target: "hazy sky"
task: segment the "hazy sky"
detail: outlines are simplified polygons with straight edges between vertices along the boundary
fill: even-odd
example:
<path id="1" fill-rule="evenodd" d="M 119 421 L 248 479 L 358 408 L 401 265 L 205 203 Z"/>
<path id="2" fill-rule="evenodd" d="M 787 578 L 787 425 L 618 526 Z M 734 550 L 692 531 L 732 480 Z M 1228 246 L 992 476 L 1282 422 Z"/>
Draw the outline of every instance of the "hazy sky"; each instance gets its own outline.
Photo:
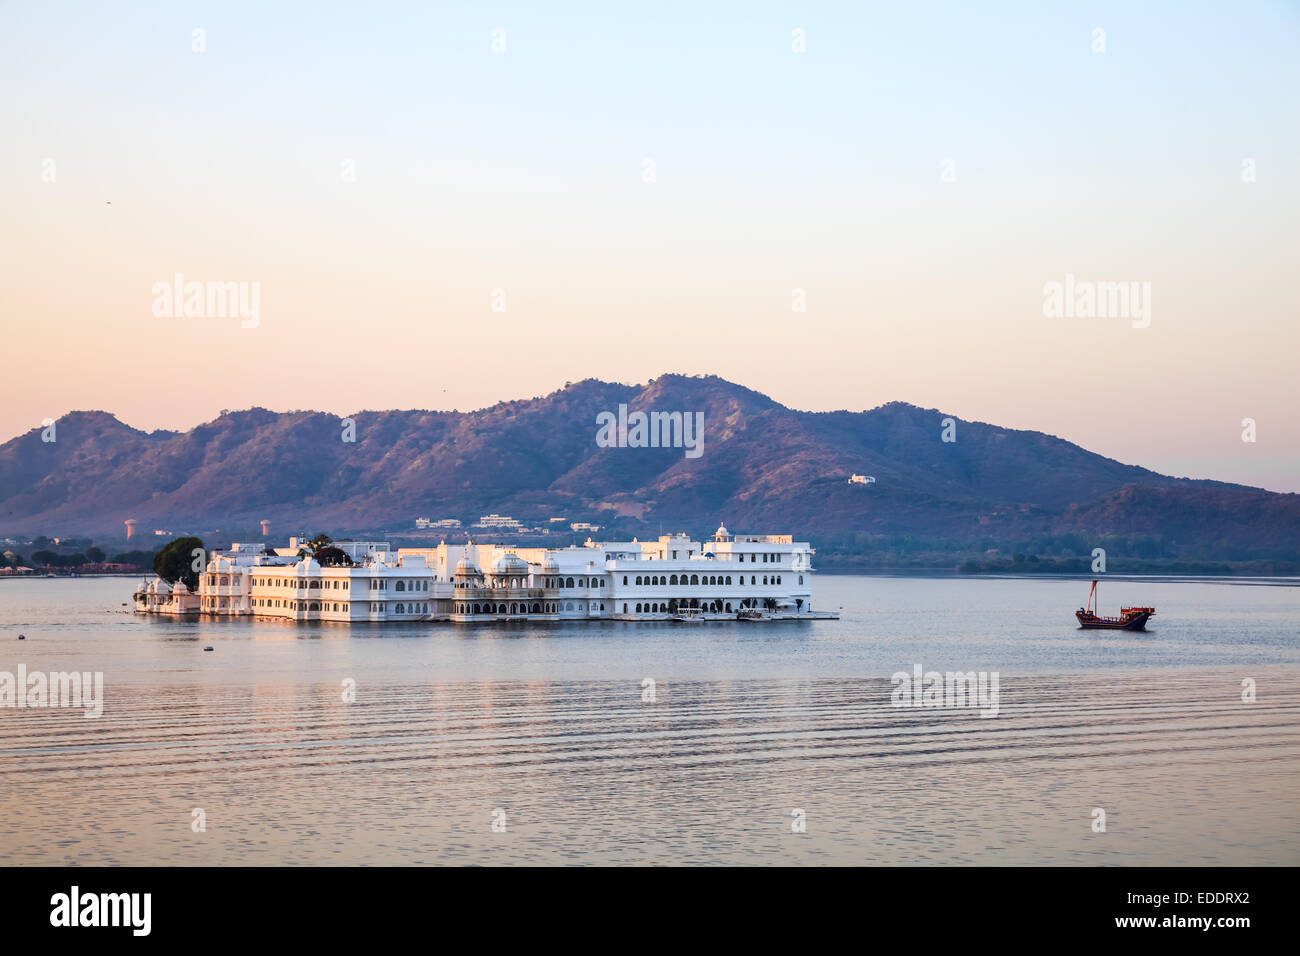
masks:
<path id="1" fill-rule="evenodd" d="M 1297 223 L 1300 217 L 1300 4 L 1293 2 L 1054 4 L 769 3 L 539 4 L 4 3 L 0 16 L 0 302 L 5 348 L 0 441 L 74 408 L 105 408 L 135 427 L 187 428 L 227 408 L 470 408 L 543 393 L 585 376 L 639 383 L 667 371 L 720 374 L 801 409 L 856 409 L 900 399 L 970 418 L 1054 433 L 1112 457 L 1169 472 L 1300 491 L 1300 422 L 1297 418 Z M 153 287 L 179 273 L 189 281 L 259 283 L 260 323 L 244 329 L 237 317 L 156 317 Z M 1044 284 L 1076 280 L 1151 283 L 1149 328 L 1122 317 L 1045 317 Z M 1241 441 L 1243 418 L 1257 421 L 1257 442 Z"/>

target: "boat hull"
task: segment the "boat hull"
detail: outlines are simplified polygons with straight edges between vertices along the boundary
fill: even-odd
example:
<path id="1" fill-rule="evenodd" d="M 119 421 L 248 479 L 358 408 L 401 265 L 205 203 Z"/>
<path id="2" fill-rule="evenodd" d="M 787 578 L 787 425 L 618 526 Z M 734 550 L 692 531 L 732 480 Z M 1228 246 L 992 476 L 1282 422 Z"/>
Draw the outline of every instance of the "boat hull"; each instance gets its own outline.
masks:
<path id="1" fill-rule="evenodd" d="M 1082 629 L 1105 629 L 1139 631 L 1145 630 L 1146 624 L 1151 616 L 1151 612 L 1143 611 L 1120 618 L 1104 618 L 1082 612 L 1076 612 L 1076 617 Z"/>

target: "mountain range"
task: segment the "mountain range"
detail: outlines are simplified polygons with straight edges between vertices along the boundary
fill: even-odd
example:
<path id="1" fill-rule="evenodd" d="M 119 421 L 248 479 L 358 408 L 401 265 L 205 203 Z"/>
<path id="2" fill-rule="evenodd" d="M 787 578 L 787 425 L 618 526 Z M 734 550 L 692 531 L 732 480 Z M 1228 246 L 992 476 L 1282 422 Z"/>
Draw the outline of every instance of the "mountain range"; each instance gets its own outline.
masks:
<path id="1" fill-rule="evenodd" d="M 1214 481 L 1171 477 L 1095 454 L 1055 436 L 976 422 L 895 401 L 867 411 L 800 412 L 723 378 L 667 375 L 640 386 L 585 380 L 535 399 L 504 402 L 472 412 L 414 410 L 360 411 L 347 420 L 318 411 L 235 410 L 184 432 L 138 430 L 101 411 L 75 411 L 56 421 L 53 442 L 38 428 L 0 445 L 0 534 L 121 533 L 124 519 L 135 518 L 144 529 L 252 531 L 265 518 L 280 535 L 299 530 L 339 533 L 412 528 L 416 515 L 470 521 L 491 511 L 543 526 L 552 515 L 602 524 L 601 536 L 649 537 L 680 528 L 702 535 L 723 521 L 733 530 L 788 532 L 851 550 L 876 547 L 966 554 L 1020 547 L 1043 553 L 1086 553 L 1094 541 L 1150 557 L 1235 560 L 1300 558 L 1300 496 Z M 602 447 L 596 442 L 597 415 L 627 409 L 704 413 L 703 454 L 689 458 L 681 448 Z M 875 483 L 851 484 L 851 473 L 871 475 Z M 954 419 L 949 442 L 942 439 L 945 417 Z"/>

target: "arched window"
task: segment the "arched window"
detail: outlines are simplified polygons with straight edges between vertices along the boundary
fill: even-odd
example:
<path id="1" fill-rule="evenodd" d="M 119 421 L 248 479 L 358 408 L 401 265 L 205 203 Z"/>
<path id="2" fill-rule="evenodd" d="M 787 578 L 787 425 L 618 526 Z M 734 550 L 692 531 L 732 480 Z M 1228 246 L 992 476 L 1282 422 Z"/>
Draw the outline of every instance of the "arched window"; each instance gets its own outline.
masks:
<path id="1" fill-rule="evenodd" d="M 401 614 L 405 613 L 405 607 L 403 603 L 398 603 L 396 607 L 396 613 Z"/>
<path id="2" fill-rule="evenodd" d="M 625 574 L 623 577 L 622 583 L 626 586 L 628 583 L 628 578 Z"/>
<path id="3" fill-rule="evenodd" d="M 575 587 L 574 579 L 570 577 L 566 579 L 565 587 L 570 588 Z"/>
<path id="4" fill-rule="evenodd" d="M 699 579 L 698 575 L 691 575 L 690 584 L 695 585 L 699 585 Z"/>
<path id="5" fill-rule="evenodd" d="M 405 581 L 399 580 L 396 584 L 396 591 L 405 591 Z"/>

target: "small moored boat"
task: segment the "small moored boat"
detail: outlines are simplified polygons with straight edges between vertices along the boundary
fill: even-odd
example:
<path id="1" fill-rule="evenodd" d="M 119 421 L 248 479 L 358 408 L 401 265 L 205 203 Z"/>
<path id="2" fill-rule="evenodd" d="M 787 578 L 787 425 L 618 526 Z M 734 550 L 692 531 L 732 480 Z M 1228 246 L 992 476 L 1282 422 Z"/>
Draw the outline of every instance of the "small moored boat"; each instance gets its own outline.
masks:
<path id="1" fill-rule="evenodd" d="M 1099 605 L 1097 601 L 1098 589 L 1098 581 L 1093 579 L 1087 605 L 1074 613 L 1082 629 L 1105 629 L 1144 630 L 1148 620 L 1155 615 L 1155 608 L 1146 606 L 1134 607 L 1121 607 L 1119 617 L 1100 616 L 1097 612 Z"/>

